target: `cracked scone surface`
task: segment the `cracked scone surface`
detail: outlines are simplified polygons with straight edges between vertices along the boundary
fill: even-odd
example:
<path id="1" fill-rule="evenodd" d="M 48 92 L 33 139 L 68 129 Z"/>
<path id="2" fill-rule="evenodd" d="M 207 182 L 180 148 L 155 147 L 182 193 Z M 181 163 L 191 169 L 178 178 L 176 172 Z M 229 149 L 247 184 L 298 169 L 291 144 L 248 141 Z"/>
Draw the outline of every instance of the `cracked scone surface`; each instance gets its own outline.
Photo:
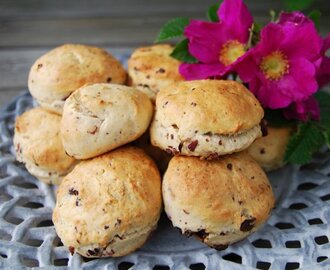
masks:
<path id="1" fill-rule="evenodd" d="M 174 58 L 170 56 L 174 48 L 174 47 L 168 44 L 159 44 L 151 46 L 138 48 L 134 51 L 128 61 L 128 72 L 130 79 L 130 83 L 135 87 L 146 94 L 154 101 L 159 90 L 173 83 L 185 80 L 184 79 L 179 72 L 179 68 L 180 62 Z"/>
<path id="2" fill-rule="evenodd" d="M 72 169 L 76 162 L 74 159 L 66 154 L 63 147 L 60 136 L 60 125 L 61 117 L 40 107 L 36 107 L 24 113 L 16 118 L 15 125 L 14 137 L 13 141 L 16 153 L 17 160 L 24 163 L 29 172 L 43 182 L 50 184 L 59 184 L 64 176 Z"/>
<path id="3" fill-rule="evenodd" d="M 131 87 L 113 84 L 94 84 L 85 86 L 75 91 L 65 102 L 61 124 L 61 134 L 64 147 L 68 154 L 78 159 L 87 159 L 101 154 L 133 141 L 142 135 L 148 127 L 153 113 L 153 107 L 148 97 L 143 93 Z"/>
<path id="4" fill-rule="evenodd" d="M 242 152 L 222 157 L 218 160 L 210 161 L 202 160 L 196 157 L 177 156 L 173 157 L 164 176 L 162 189 L 165 211 L 175 227 L 180 228 L 183 233 L 189 236 L 193 235 L 208 245 L 217 249 L 224 249 L 229 245 L 242 239 L 259 228 L 267 219 L 274 205 L 274 197 L 271 186 L 265 174 L 261 168 L 248 154 Z"/>
<path id="5" fill-rule="evenodd" d="M 76 44 L 65 44 L 54 49 L 48 52 L 35 61 L 30 70 L 28 82 L 28 86 L 31 94 L 38 102 L 42 107 L 60 114 L 62 111 L 65 99 L 74 91 L 80 87 L 88 83 L 111 83 L 124 84 L 127 78 L 127 74 L 121 63 L 110 54 L 104 50 L 96 47 Z"/>
<path id="6" fill-rule="evenodd" d="M 286 148 L 293 131 L 293 127 L 272 127 L 268 126 L 267 129 L 267 135 L 263 137 L 256 139 L 247 150 L 250 155 L 255 159 L 264 170 L 269 171 L 277 169 L 281 167 L 285 164 L 284 159 Z"/>
<path id="7" fill-rule="evenodd" d="M 261 132 L 260 123 L 264 115 L 263 109 L 258 101 L 251 92 L 242 85 L 234 81 L 208 80 L 202 80 L 198 81 L 193 81 L 181 82 L 164 88 L 158 93 L 156 101 L 156 112 L 150 130 L 152 144 L 161 148 L 173 154 L 179 154 L 193 156 L 200 156 L 207 159 L 214 159 L 221 155 L 240 151 L 247 148 L 257 137 L 261 136 Z"/>
<path id="8" fill-rule="evenodd" d="M 57 200 L 53 215 L 53 220 L 56 231 L 64 244 L 71 252 L 76 251 L 86 257 L 112 257 L 123 256 L 139 248 L 147 239 L 149 235 L 156 227 L 160 215 L 162 202 L 161 193 L 161 182 L 159 173 L 155 164 L 141 149 L 133 147 L 123 147 L 95 158 L 79 163 L 72 172 L 65 177 L 57 192 Z"/>

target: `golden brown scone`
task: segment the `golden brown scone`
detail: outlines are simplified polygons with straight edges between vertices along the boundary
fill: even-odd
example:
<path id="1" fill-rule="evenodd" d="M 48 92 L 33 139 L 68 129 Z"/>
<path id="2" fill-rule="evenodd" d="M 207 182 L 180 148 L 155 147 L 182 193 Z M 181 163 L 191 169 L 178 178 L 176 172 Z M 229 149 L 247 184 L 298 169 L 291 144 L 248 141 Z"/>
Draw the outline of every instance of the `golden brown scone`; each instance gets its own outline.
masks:
<path id="1" fill-rule="evenodd" d="M 143 93 L 131 87 L 113 84 L 95 84 L 85 86 L 75 91 L 65 102 L 61 124 L 61 136 L 64 147 L 67 153 L 77 159 L 85 159 L 97 156 L 125 144 L 135 140 L 143 134 L 149 126 L 153 112 L 153 107 L 148 97 Z"/>
<path id="2" fill-rule="evenodd" d="M 267 171 L 269 171 L 280 168 L 285 164 L 284 159 L 286 148 L 292 132 L 292 127 L 269 127 L 268 125 L 267 129 L 268 133 L 266 136 L 256 139 L 252 144 L 247 150 L 250 155 L 258 162 L 261 167 Z"/>
<path id="3" fill-rule="evenodd" d="M 164 88 L 158 93 L 156 101 L 156 112 L 150 130 L 152 144 L 174 154 L 179 154 L 193 156 L 200 156 L 207 159 L 213 159 L 221 155 L 240 151 L 247 148 L 257 137 L 261 136 L 261 132 L 260 123 L 264 114 L 262 107 L 254 95 L 241 84 L 234 81 L 212 80 L 202 80 L 198 81 L 193 81 L 181 82 Z"/>
<path id="4" fill-rule="evenodd" d="M 180 75 L 179 70 L 180 62 L 171 56 L 170 55 L 174 48 L 170 45 L 166 44 L 160 44 L 156 45 L 136 49 L 128 60 L 128 72 L 132 85 L 146 94 L 154 101 L 159 90 L 172 83 L 184 81 L 184 78 Z"/>
<path id="5" fill-rule="evenodd" d="M 181 229 L 183 234 L 196 236 L 207 245 L 220 250 L 225 248 L 229 245 L 242 239 L 258 229 L 267 219 L 274 205 L 274 198 L 271 186 L 265 174 L 258 164 L 247 153 L 238 153 L 221 157 L 221 159 L 214 161 L 207 161 L 194 157 L 175 156 L 170 162 L 163 179 L 163 198 L 166 212 L 173 225 Z"/>
<path id="6" fill-rule="evenodd" d="M 53 215 L 53 220 L 56 231 L 63 243 L 72 253 L 76 251 L 84 257 L 114 257 L 123 256 L 134 251 L 143 245 L 152 231 L 156 228 L 162 205 L 160 175 L 154 162 L 140 149 L 133 147 L 124 147 L 92 159 L 79 163 L 72 172 L 65 177 L 57 192 L 57 200 Z"/>
<path id="7" fill-rule="evenodd" d="M 16 156 L 17 160 L 24 163 L 29 172 L 43 182 L 50 184 L 59 184 L 64 176 L 72 169 L 75 164 L 75 160 L 66 154 L 63 147 L 60 136 L 60 123 L 61 117 L 57 114 L 52 113 L 40 107 L 37 107 L 25 112 L 20 116 L 16 118 L 14 138 L 14 145 L 16 152 Z"/>
<path id="8" fill-rule="evenodd" d="M 110 83 L 124 84 L 126 80 L 127 76 L 126 72 L 120 62 L 107 52 L 100 48 L 90 46 L 74 44 L 65 44 L 54 49 L 48 52 L 35 61 L 30 70 L 28 82 L 28 86 L 31 94 L 38 102 L 43 107 L 51 111 L 61 114 L 65 99 L 74 91 L 85 84 L 90 83 Z"/>

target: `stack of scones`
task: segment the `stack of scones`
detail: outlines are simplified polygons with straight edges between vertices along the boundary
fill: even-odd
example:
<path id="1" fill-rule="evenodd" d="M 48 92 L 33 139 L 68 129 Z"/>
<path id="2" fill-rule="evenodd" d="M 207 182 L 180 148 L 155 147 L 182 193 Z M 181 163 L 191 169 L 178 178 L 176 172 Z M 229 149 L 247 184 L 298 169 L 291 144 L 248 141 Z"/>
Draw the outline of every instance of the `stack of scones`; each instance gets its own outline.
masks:
<path id="1" fill-rule="evenodd" d="M 114 257 L 127 255 L 142 246 L 156 227 L 163 207 L 172 224 L 188 237 L 193 236 L 213 248 L 221 250 L 254 232 L 267 220 L 274 205 L 274 197 L 271 186 L 262 168 L 252 157 L 254 152 L 257 160 L 260 148 L 272 151 L 272 157 L 259 161 L 267 168 L 279 167 L 282 162 L 283 151 L 277 151 L 276 145 L 268 148 L 269 140 L 261 138 L 265 131 L 262 123 L 264 112 L 260 104 L 251 92 L 238 82 L 226 80 L 209 80 L 185 81 L 178 72 L 179 62 L 169 56 L 173 48 L 169 45 L 157 45 L 137 49 L 128 61 L 128 73 L 119 61 L 103 49 L 84 45 L 66 44 L 50 51 L 38 59 L 31 68 L 29 76 L 29 90 L 39 105 L 16 118 L 14 144 L 18 161 L 23 162 L 30 173 L 45 183 L 58 185 L 56 203 L 53 213 L 53 220 L 57 234 L 72 254 L 76 252 L 86 257 Z M 286 140 L 281 140 L 278 144 L 285 148 Z M 290 130 L 281 132 L 289 135 Z"/>

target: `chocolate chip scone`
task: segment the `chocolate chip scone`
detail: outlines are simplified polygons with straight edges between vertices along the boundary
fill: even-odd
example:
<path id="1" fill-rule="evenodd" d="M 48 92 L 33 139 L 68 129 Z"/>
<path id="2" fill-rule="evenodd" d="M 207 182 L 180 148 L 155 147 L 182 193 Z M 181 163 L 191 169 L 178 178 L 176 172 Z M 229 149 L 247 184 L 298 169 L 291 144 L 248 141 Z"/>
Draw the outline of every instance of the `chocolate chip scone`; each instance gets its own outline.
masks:
<path id="1" fill-rule="evenodd" d="M 240 83 L 233 81 L 209 80 L 201 80 L 199 81 L 190 81 L 178 83 L 164 88 L 158 93 L 156 101 L 156 112 L 150 130 L 152 144 L 173 154 L 193 156 L 199 156 L 205 159 L 215 159 L 222 155 L 241 151 L 249 146 L 254 140 L 262 135 L 260 124 L 264 114 L 264 112 L 260 104 L 253 94 Z"/>
<path id="2" fill-rule="evenodd" d="M 53 220 L 56 231 L 63 243 L 72 253 L 76 251 L 84 257 L 114 257 L 123 256 L 134 251 L 143 245 L 152 231 L 156 228 L 162 207 L 161 184 L 160 175 L 154 162 L 140 149 L 133 147 L 123 147 L 95 158 L 80 162 L 71 173 L 65 177 L 57 192 L 57 200 L 53 215 Z"/>
<path id="3" fill-rule="evenodd" d="M 163 196 L 165 211 L 175 227 L 180 228 L 183 234 L 195 236 L 206 244 L 217 249 L 224 249 L 229 245 L 242 239 L 258 229 L 268 218 L 274 205 L 274 197 L 271 186 L 265 174 L 259 165 L 247 153 L 238 153 L 222 157 L 218 160 L 210 161 L 202 160 L 196 157 L 177 156 L 172 158 L 163 179 Z"/>

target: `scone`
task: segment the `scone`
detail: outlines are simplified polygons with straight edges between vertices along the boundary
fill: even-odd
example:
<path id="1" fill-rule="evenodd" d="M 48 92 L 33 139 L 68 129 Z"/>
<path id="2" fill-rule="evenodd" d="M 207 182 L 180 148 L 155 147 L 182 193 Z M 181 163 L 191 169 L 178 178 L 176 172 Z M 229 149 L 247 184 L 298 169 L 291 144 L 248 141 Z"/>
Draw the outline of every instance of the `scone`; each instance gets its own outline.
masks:
<path id="1" fill-rule="evenodd" d="M 49 184 L 59 184 L 64 176 L 70 171 L 71 171 L 76 162 L 73 158 L 68 156 L 65 152 L 60 137 L 60 125 L 61 117 L 57 114 L 52 113 L 40 107 L 37 107 L 25 112 L 20 116 L 16 118 L 14 136 L 14 144 L 17 160 L 24 163 L 28 171 L 37 178 L 42 181 Z"/>
<path id="2" fill-rule="evenodd" d="M 126 80 L 127 76 L 126 72 L 120 62 L 107 52 L 100 48 L 90 46 L 74 44 L 65 44 L 54 49 L 48 52 L 35 61 L 30 70 L 28 82 L 28 86 L 31 94 L 41 106 L 51 111 L 61 114 L 64 102 L 69 95 L 75 90 L 87 83 L 110 83 L 124 84 Z"/>
<path id="3" fill-rule="evenodd" d="M 258 229 L 267 219 L 274 205 L 274 198 L 271 186 L 265 174 L 258 164 L 247 153 L 239 153 L 221 157 L 219 160 L 211 161 L 202 160 L 196 157 L 177 156 L 173 157 L 165 174 L 162 188 L 165 211 L 175 227 L 181 228 L 182 233 L 188 236 L 193 235 L 209 246 L 220 250 L 225 248 L 229 245 L 242 239 Z"/>
<path id="4" fill-rule="evenodd" d="M 145 93 L 154 101 L 159 90 L 172 83 L 183 81 L 184 79 L 179 72 L 179 68 L 180 62 L 172 57 L 170 55 L 174 48 L 170 45 L 166 44 L 159 44 L 157 45 L 149 46 L 136 49 L 128 60 L 128 72 L 130 80 L 130 84 Z"/>
<path id="5" fill-rule="evenodd" d="M 94 157 L 137 139 L 145 132 L 149 125 L 153 112 L 153 108 L 150 100 L 145 94 L 131 87 L 113 84 L 95 84 L 85 86 L 75 91 L 65 102 L 61 124 L 61 134 L 64 147 L 67 153 L 71 156 L 77 159 L 85 159 Z"/>
<path id="6" fill-rule="evenodd" d="M 114 257 L 123 256 L 134 251 L 143 245 L 152 231 L 156 228 L 162 205 L 160 175 L 154 162 L 140 149 L 132 147 L 124 147 L 92 159 L 79 163 L 70 174 L 65 177 L 57 192 L 57 200 L 53 215 L 53 220 L 56 231 L 64 245 L 68 247 L 71 253 L 75 251 L 86 257 Z"/>
<path id="7" fill-rule="evenodd" d="M 264 112 L 260 104 L 253 94 L 241 84 L 235 81 L 213 80 L 201 80 L 182 82 L 164 88 L 158 93 L 156 101 L 156 112 L 150 130 L 152 144 L 173 154 L 193 156 L 199 156 L 205 159 L 215 159 L 222 155 L 240 151 L 246 148 L 258 137 L 262 134 L 260 125 Z"/>
<path id="8" fill-rule="evenodd" d="M 247 150 L 250 155 L 255 159 L 264 170 L 269 171 L 277 169 L 281 167 L 285 164 L 284 159 L 286 148 L 292 132 L 292 127 L 273 127 L 267 126 L 267 135 L 263 137 L 256 139 L 252 144 Z"/>

